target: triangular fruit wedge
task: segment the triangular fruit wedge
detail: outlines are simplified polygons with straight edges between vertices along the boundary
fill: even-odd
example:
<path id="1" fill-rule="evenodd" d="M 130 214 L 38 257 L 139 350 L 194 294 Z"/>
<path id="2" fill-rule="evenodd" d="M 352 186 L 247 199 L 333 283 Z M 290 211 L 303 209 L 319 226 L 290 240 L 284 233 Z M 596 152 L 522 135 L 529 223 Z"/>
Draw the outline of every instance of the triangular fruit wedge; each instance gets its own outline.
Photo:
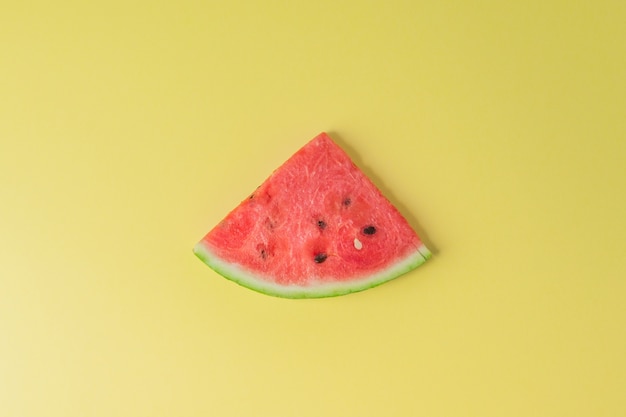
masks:
<path id="1" fill-rule="evenodd" d="M 223 276 L 241 285 L 265 294 L 288 298 L 315 298 L 336 296 L 363 290 L 379 285 L 412 270 L 427 260 L 431 254 L 407 221 L 339 146 L 335 144 L 327 134 L 321 133 L 293 155 L 247 198 L 231 212 L 194 247 L 195 254 L 210 267 Z"/>

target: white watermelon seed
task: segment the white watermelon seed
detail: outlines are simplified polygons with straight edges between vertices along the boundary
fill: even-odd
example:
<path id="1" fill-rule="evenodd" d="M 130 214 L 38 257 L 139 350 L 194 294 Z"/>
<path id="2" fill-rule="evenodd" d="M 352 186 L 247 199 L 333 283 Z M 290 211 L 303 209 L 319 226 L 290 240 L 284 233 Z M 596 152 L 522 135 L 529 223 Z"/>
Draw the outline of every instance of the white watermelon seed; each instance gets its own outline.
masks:
<path id="1" fill-rule="evenodd" d="M 355 249 L 360 250 L 362 249 L 363 245 L 361 241 L 357 238 L 355 238 L 354 241 L 354 245 Z"/>

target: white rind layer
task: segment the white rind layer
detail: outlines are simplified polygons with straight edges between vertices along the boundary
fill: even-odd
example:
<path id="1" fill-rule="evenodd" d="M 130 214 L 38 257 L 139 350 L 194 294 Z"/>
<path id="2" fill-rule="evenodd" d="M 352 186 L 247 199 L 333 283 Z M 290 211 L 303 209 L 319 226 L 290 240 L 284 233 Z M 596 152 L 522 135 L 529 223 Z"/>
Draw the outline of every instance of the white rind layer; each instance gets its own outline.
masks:
<path id="1" fill-rule="evenodd" d="M 289 298 L 320 298 L 337 296 L 368 289 L 382 284 L 400 276 L 419 266 L 432 256 L 431 252 L 422 243 L 416 250 L 386 269 L 364 278 L 350 281 L 338 281 L 327 283 L 313 284 L 309 286 L 292 285 L 286 286 L 266 281 L 245 270 L 241 266 L 226 262 L 217 256 L 202 240 L 194 248 L 194 253 L 205 263 L 221 275 L 243 286 L 262 293 L 278 297 Z"/>

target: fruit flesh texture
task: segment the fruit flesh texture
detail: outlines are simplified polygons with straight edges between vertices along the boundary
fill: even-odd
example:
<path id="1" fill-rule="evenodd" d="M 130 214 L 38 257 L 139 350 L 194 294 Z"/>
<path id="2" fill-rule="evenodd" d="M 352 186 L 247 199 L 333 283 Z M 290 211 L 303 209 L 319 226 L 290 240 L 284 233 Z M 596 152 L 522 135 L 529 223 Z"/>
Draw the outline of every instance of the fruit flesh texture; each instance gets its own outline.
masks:
<path id="1" fill-rule="evenodd" d="M 229 278 L 247 286 L 243 281 L 264 281 L 276 286 L 308 288 L 340 282 L 342 288 L 350 289 L 350 282 L 357 282 L 375 275 L 380 277 L 376 282 L 391 279 L 385 271 L 404 261 L 412 269 L 431 255 L 406 220 L 352 161 L 326 134 L 322 132 L 297 152 L 199 242 L 195 251 L 210 266 Z M 246 278 L 231 276 L 244 274 Z"/>

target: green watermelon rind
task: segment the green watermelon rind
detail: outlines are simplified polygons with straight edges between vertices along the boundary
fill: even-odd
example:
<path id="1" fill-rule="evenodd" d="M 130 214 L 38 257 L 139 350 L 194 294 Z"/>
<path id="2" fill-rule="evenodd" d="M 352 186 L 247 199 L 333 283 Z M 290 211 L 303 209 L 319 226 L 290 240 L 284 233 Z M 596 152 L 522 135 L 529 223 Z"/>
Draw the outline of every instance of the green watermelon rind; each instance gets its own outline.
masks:
<path id="1" fill-rule="evenodd" d="M 372 275 L 349 281 L 335 281 L 308 286 L 302 286 L 292 285 L 288 286 L 275 284 L 258 277 L 235 264 L 224 261 L 213 252 L 203 241 L 199 241 L 193 249 L 194 254 L 212 269 L 224 277 L 242 286 L 261 293 L 277 297 L 294 299 L 313 298 L 324 298 L 344 295 L 369 289 L 385 283 L 405 274 L 421 265 L 433 255 L 423 243 L 414 251 L 395 262 L 387 268 Z"/>

